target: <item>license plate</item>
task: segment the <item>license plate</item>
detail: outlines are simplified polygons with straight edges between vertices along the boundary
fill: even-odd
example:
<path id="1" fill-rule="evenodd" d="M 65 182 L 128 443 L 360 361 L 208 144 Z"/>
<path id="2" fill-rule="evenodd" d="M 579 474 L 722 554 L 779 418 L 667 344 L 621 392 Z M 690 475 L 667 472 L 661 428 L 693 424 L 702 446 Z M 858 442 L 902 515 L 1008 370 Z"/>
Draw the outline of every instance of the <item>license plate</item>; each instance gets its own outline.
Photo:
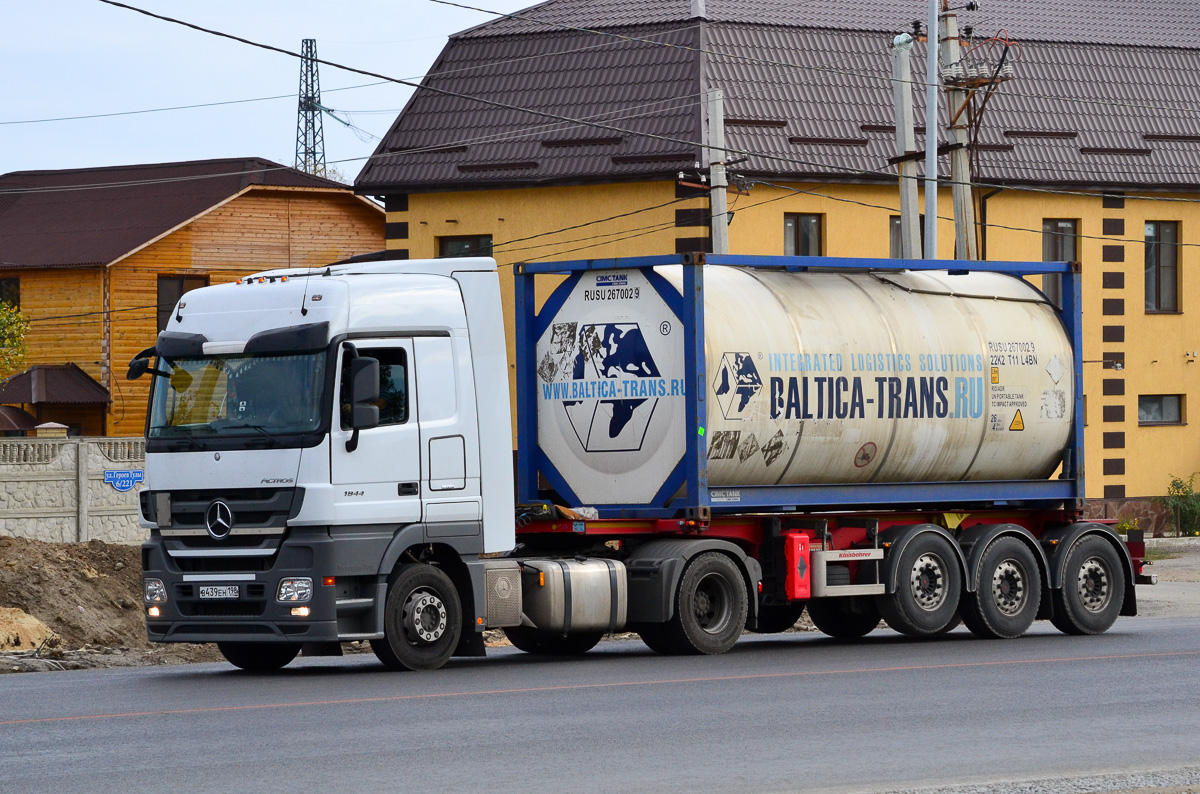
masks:
<path id="1" fill-rule="evenodd" d="M 201 586 L 199 589 L 199 595 L 201 599 L 235 599 L 239 598 L 240 594 L 239 586 L 235 585 L 229 586 Z"/>

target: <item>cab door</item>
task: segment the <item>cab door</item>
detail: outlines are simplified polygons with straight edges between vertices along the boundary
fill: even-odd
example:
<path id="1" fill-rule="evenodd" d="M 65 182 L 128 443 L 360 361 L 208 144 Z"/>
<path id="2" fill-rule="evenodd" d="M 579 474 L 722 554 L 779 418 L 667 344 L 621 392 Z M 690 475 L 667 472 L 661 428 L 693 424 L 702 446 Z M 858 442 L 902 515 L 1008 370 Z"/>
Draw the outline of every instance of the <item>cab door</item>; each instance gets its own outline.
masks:
<path id="1" fill-rule="evenodd" d="M 337 409 L 331 432 L 331 473 L 336 511 L 340 524 L 414 523 L 421 520 L 421 448 L 417 409 L 418 403 L 412 339 L 367 339 L 343 344 L 339 356 L 339 373 L 336 400 Z M 357 356 L 378 359 L 380 373 L 379 426 L 359 431 L 356 447 L 352 442 L 355 434 L 349 427 L 348 362 L 357 350 Z"/>

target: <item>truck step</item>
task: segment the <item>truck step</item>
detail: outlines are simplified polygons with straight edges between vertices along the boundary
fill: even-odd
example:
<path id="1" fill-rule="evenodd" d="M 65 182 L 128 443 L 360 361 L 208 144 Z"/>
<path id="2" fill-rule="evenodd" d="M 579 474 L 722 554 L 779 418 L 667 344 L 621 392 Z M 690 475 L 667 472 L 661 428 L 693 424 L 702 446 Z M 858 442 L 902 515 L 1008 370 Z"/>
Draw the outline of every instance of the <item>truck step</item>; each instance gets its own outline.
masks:
<path id="1" fill-rule="evenodd" d="M 363 641 L 373 639 L 381 639 L 384 637 L 383 633 L 342 633 L 338 635 L 338 640 L 342 642 Z"/>
<path id="2" fill-rule="evenodd" d="M 338 612 L 349 612 L 362 611 L 371 608 L 376 601 L 372 598 L 345 598 L 336 600 L 336 607 Z"/>

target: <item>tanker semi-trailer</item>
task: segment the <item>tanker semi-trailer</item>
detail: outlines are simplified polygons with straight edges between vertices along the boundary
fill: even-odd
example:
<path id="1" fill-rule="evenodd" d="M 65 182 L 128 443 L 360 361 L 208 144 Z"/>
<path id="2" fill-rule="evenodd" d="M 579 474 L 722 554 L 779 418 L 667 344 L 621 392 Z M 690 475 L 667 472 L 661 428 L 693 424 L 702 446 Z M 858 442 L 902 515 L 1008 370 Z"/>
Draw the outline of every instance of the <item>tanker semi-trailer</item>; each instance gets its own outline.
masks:
<path id="1" fill-rule="evenodd" d="M 942 634 L 961 622 L 981 637 L 1017 637 L 1040 617 L 1069 633 L 1103 633 L 1120 614 L 1136 614 L 1134 582 L 1146 582 L 1139 537 L 1126 544 L 1105 525 L 1083 521 L 1080 325 L 1077 277 L 1068 264 L 915 261 L 697 255 L 522 265 L 516 268 L 516 481 L 514 490 L 508 359 L 496 265 L 491 259 L 392 260 L 384 251 L 314 270 L 273 271 L 188 293 L 155 343 L 131 362 L 130 376 L 153 375 L 147 430 L 147 487 L 140 495 L 147 630 L 155 642 L 215 642 L 231 663 L 250 670 L 281 667 L 299 654 L 339 654 L 343 642 L 367 639 L 382 662 L 396 669 L 435 669 L 454 655 L 484 655 L 483 630 L 502 627 L 517 648 L 544 655 L 585 653 L 607 632 L 632 629 L 659 653 L 722 653 L 743 631 L 776 632 L 792 626 L 806 608 L 817 628 L 836 637 L 862 637 L 880 622 L 913 637 Z M 1060 311 L 1020 276 L 1061 273 L 1064 301 Z M 534 280 L 552 273 L 561 281 L 537 312 Z"/>

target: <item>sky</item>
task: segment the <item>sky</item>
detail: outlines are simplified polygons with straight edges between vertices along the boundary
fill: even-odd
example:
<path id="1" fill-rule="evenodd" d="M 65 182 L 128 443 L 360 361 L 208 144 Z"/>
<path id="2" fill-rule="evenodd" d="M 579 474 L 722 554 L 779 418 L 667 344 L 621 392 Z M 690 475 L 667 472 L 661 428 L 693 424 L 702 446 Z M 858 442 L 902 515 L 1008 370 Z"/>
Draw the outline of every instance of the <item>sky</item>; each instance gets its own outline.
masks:
<path id="1" fill-rule="evenodd" d="M 300 59 L 259 49 L 91 0 L 37 0 L 4 4 L 5 40 L 0 50 L 4 102 L 0 108 L 0 173 L 255 156 L 292 166 L 295 160 Z M 417 80 L 431 67 L 449 35 L 495 18 L 489 14 L 449 7 L 426 0 L 286 0 L 206 0 L 200 3 L 162 0 L 128 0 L 129 5 L 298 53 L 304 38 L 316 38 L 318 57 L 393 77 Z M 397 83 L 360 87 L 379 80 L 320 65 L 321 103 L 360 129 L 349 129 L 326 115 L 323 120 L 327 164 L 351 182 L 412 93 Z M 281 98 L 207 107 L 74 120 L 37 121 L 264 98 Z M 476 5 L 493 11 L 510 12 L 533 5 L 535 0 L 484 0 Z"/>

